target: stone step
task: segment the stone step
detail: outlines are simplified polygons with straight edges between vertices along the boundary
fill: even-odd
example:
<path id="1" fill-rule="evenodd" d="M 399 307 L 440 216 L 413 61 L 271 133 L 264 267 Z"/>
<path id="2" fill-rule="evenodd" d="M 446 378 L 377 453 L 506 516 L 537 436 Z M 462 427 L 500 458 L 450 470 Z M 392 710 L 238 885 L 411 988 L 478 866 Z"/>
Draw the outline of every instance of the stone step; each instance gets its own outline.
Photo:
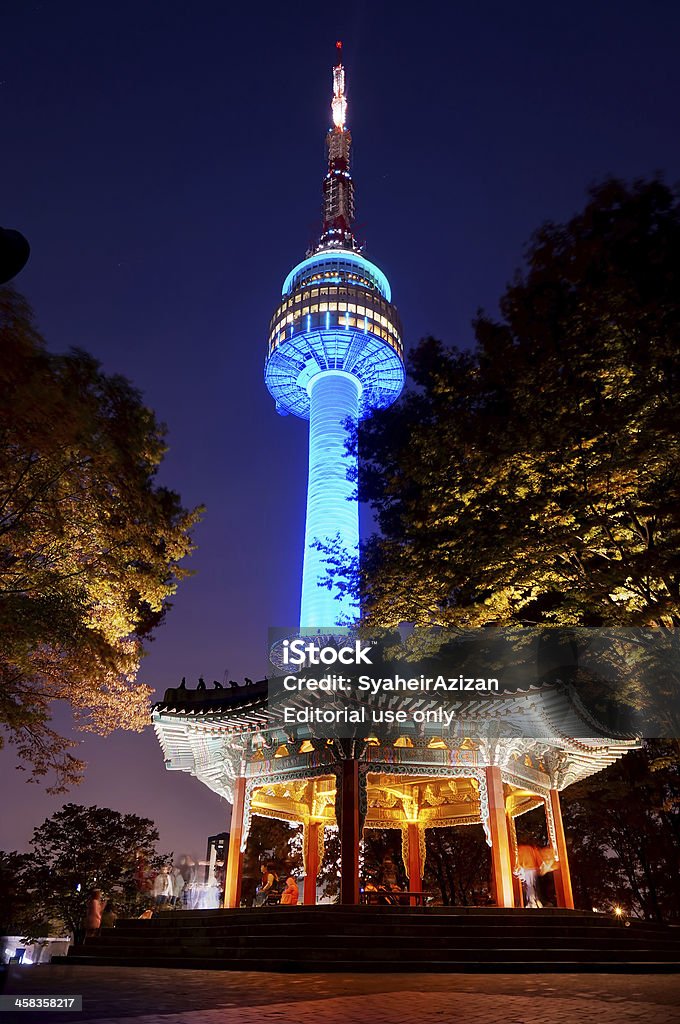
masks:
<path id="1" fill-rule="evenodd" d="M 261 951 L 276 953 L 280 947 L 300 955 L 311 949 L 311 955 L 321 957 L 340 955 L 346 950 L 355 951 L 360 948 L 363 956 L 373 956 L 376 949 L 386 949 L 398 954 L 418 958 L 431 955 L 435 951 L 465 955 L 470 950 L 476 951 L 486 949 L 490 957 L 513 949 L 520 957 L 530 950 L 542 949 L 550 956 L 557 952 L 582 950 L 584 956 L 605 953 L 628 955 L 633 952 L 653 951 L 665 959 L 669 956 L 680 958 L 680 944 L 665 945 L 660 943 L 630 942 L 619 940 L 586 944 L 568 939 L 547 944 L 531 940 L 512 941 L 507 938 L 493 943 L 477 941 L 464 943 L 454 940 L 433 940 L 395 944 L 390 937 L 379 937 L 369 943 L 351 942 L 346 936 L 328 936 L 324 943 L 314 943 L 308 936 L 282 937 L 280 943 L 258 941 L 257 937 L 245 936 L 238 940 L 211 942 L 203 939 L 189 942 L 175 941 L 143 946 L 132 944 L 125 940 L 117 944 L 102 944 L 93 939 L 72 948 L 73 955 L 97 956 L 123 953 L 131 955 L 149 952 L 159 956 L 171 956 L 177 954 L 203 956 L 210 955 L 233 956 L 256 955 Z"/>
<path id="2" fill-rule="evenodd" d="M 164 930 L 171 931 L 188 927 L 206 930 L 223 927 L 280 927 L 282 922 L 293 923 L 302 927 L 325 928 L 331 921 L 339 926 L 360 929 L 377 924 L 383 927 L 396 927 L 444 929 L 456 928 L 460 929 L 500 927 L 513 928 L 525 925 L 533 927 L 595 929 L 603 927 L 625 927 L 625 922 L 613 916 L 601 915 L 591 920 L 575 917 L 543 916 L 540 911 L 526 910 L 519 916 L 511 918 L 496 917 L 486 918 L 471 916 L 426 918 L 421 916 L 410 917 L 408 913 L 389 915 L 370 915 L 365 918 L 359 918 L 353 915 L 334 914 L 321 917 L 309 917 L 299 908 L 279 908 L 264 918 L 237 916 L 233 917 L 226 912 L 221 916 L 207 920 L 194 919 L 188 915 L 181 920 L 170 920 L 160 917 L 143 920 L 118 919 L 117 927 L 137 931 Z M 669 926 L 661 923 L 628 919 L 627 927 L 639 927 L 667 931 Z"/>
<path id="3" fill-rule="evenodd" d="M 529 927 L 533 929 L 564 930 L 578 929 L 584 933 L 602 928 L 631 929 L 643 928 L 648 931 L 668 932 L 668 926 L 651 922 L 628 921 L 627 925 L 617 919 L 600 915 L 598 919 L 586 921 L 582 919 L 545 917 L 537 916 L 541 912 L 525 911 L 519 919 L 492 918 L 483 920 L 474 917 L 424 919 L 420 917 L 411 919 L 406 915 L 387 917 L 381 915 L 362 920 L 352 916 L 334 915 L 329 918 L 309 919 L 294 908 L 282 908 L 277 912 L 264 918 L 217 918 L 207 921 L 186 919 L 171 923 L 159 918 L 142 921 L 118 920 L 116 931 L 141 934 L 174 933 L 188 930 L 209 932 L 227 929 L 279 929 L 283 926 L 315 929 L 321 932 L 326 930 L 330 920 L 334 926 L 360 932 L 367 928 L 379 926 L 391 930 L 469 931 L 474 928 L 482 930 L 490 929 Z"/>
<path id="4" fill-rule="evenodd" d="M 422 946 L 396 952 L 389 942 L 363 948 L 362 956 L 367 962 L 392 957 L 398 964 L 408 960 L 428 963 L 432 959 L 458 959 L 462 961 L 482 959 L 492 962 L 500 960 L 517 963 L 528 959 L 599 959 L 603 953 L 602 947 L 566 946 L 558 948 L 500 946 L 493 948 L 486 946 Z M 225 961 L 232 959 L 249 959 L 261 955 L 267 957 L 267 950 L 244 946 L 223 945 L 201 948 L 188 948 L 180 945 L 162 952 L 155 949 L 138 950 L 123 946 L 115 950 L 87 953 L 86 949 L 74 951 L 74 955 L 98 960 L 109 955 L 136 957 L 154 956 L 160 959 L 171 959 L 177 955 L 200 963 L 207 959 L 216 957 Z M 325 948 L 301 945 L 286 947 L 287 956 L 318 964 L 326 963 L 335 959 L 348 959 L 356 955 L 356 946 L 334 946 Z M 605 954 L 610 961 L 627 961 L 631 959 L 654 959 L 663 962 L 680 962 L 680 951 L 641 946 L 632 949 L 628 947 L 608 947 Z"/>
<path id="5" fill-rule="evenodd" d="M 82 956 L 54 957 L 51 962 L 84 966 L 114 966 L 181 969 L 289 972 L 369 972 L 373 973 L 420 972 L 424 969 L 429 973 L 580 973 L 679 973 L 680 961 L 663 961 L 652 958 L 616 961 L 603 958 L 586 961 L 580 958 L 547 960 L 540 952 L 534 960 L 529 957 L 519 961 L 490 960 L 483 955 L 480 959 L 412 961 L 390 957 L 384 960 L 349 959 L 343 960 L 336 958 L 327 962 L 320 962 L 290 958 L 262 958 L 226 960 L 221 958 L 188 959 L 183 957 L 161 958 L 151 956 L 135 957 L 111 956 L 96 958 Z"/>
<path id="6" fill-rule="evenodd" d="M 518 932 L 459 934 L 409 936 L 405 934 L 393 935 L 376 929 L 362 935 L 334 931 L 318 936 L 318 942 L 336 946 L 349 943 L 367 945 L 366 940 L 389 943 L 396 950 L 409 948 L 418 942 L 430 945 L 441 944 L 448 948 L 465 947 L 479 943 L 495 946 L 503 944 L 557 946 L 571 945 L 630 948 L 641 946 L 680 949 L 680 940 L 661 935 L 631 934 L 617 930 L 609 930 L 605 933 L 593 935 L 554 933 L 548 935 L 527 931 Z M 104 934 L 88 942 L 89 947 L 105 950 L 112 947 L 145 948 L 151 944 L 159 950 L 180 945 L 184 947 L 203 946 L 247 945 L 268 948 L 280 943 L 288 945 L 309 944 L 313 937 L 305 931 L 282 931 L 264 934 L 251 932 L 168 936 L 164 935 L 154 938 L 152 943 L 145 936 Z"/>
<path id="7" fill-rule="evenodd" d="M 680 944 L 680 935 L 670 934 L 666 931 L 612 926 L 595 930 L 552 928 L 508 927 L 456 929 L 395 929 L 373 925 L 364 928 L 340 927 L 334 922 L 331 928 L 322 930 L 293 927 L 289 922 L 282 922 L 279 926 L 248 929 L 243 927 L 227 927 L 205 930 L 189 928 L 170 932 L 146 933 L 133 930 L 118 929 L 102 932 L 94 941 L 108 945 L 126 941 L 133 945 L 198 940 L 209 942 L 250 939 L 265 943 L 314 937 L 321 941 L 327 941 L 333 936 L 363 940 L 384 937 L 398 944 L 407 944 L 425 940 L 470 942 L 477 938 L 496 943 L 505 938 L 524 941 L 540 937 L 541 943 L 570 941 L 591 942 L 644 942 L 672 944 Z"/>
<path id="8" fill-rule="evenodd" d="M 445 913 L 431 913 L 430 908 L 305 907 L 277 908 L 256 912 L 250 910 L 167 913 L 146 921 L 120 921 L 119 926 L 71 949 L 66 963 L 204 967 L 218 966 L 222 969 L 336 970 L 341 963 L 349 970 L 407 970 L 410 963 L 413 970 L 499 970 L 502 963 L 514 970 L 566 969 L 579 970 L 607 969 L 607 963 L 625 971 L 643 963 L 654 970 L 675 970 L 680 964 L 680 929 L 635 920 L 626 927 L 608 916 L 564 911 L 499 911 L 495 908 L 459 913 L 448 907 Z"/>
<path id="9" fill-rule="evenodd" d="M 135 927 L 178 927 L 189 921 L 208 927 L 226 917 L 234 921 L 247 921 L 249 925 L 264 923 L 288 915 L 311 923 L 327 919 L 330 914 L 334 919 L 360 922 L 378 919 L 437 922 L 453 921 L 464 922 L 475 918 L 489 923 L 494 920 L 506 922 L 526 919 L 530 913 L 532 919 L 543 920 L 580 921 L 585 925 L 614 919 L 611 915 L 544 908 L 539 910 L 501 910 L 497 908 L 465 908 L 461 910 L 437 907 L 429 908 L 389 906 L 363 907 L 306 907 L 301 905 L 294 907 L 273 906 L 265 909 L 245 908 L 234 910 L 158 912 L 149 920 L 121 919 L 121 923 Z"/>

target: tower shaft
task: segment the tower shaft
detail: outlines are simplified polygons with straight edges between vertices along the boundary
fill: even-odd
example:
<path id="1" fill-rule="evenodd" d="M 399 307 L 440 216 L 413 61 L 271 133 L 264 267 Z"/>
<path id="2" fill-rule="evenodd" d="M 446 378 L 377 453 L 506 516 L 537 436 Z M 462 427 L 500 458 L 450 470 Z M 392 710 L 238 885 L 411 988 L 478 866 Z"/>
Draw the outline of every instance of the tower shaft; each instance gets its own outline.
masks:
<path id="1" fill-rule="evenodd" d="M 358 425 L 360 385 L 356 377 L 342 370 L 329 370 L 313 379 L 310 389 L 309 467 L 300 622 L 301 627 L 324 628 L 355 620 L 358 612 L 357 606 L 348 594 L 340 598 L 319 583 L 327 574 L 329 553 L 322 548 L 330 548 L 341 557 L 356 558 L 359 544 L 359 513 L 355 493 L 356 457 L 347 452 L 348 433 Z"/>

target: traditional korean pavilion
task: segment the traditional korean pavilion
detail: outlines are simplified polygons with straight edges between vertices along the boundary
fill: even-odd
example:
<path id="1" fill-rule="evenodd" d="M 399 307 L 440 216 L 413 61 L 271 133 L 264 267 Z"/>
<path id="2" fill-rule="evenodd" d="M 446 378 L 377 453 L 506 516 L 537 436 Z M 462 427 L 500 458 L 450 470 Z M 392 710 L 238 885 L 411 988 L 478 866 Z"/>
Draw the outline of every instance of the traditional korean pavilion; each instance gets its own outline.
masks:
<path id="1" fill-rule="evenodd" d="M 540 806 L 546 815 L 547 833 L 559 866 L 553 877 L 559 907 L 574 908 L 567 851 L 560 807 L 560 793 L 569 785 L 602 770 L 638 744 L 632 737 L 605 737 L 569 685 L 543 684 L 500 696 L 492 705 L 468 702 L 452 728 L 423 726 L 380 738 L 369 732 L 355 739 L 319 739 L 307 725 L 281 726 L 268 707 L 269 682 L 265 680 L 248 685 L 168 689 L 152 716 L 168 770 L 188 772 L 233 805 L 224 907 L 240 906 L 243 857 L 254 813 L 303 825 L 304 904 L 315 904 L 326 827 L 338 826 L 341 845 L 341 903 L 356 904 L 360 901 L 359 850 L 364 829 L 398 829 L 401 833 L 402 855 L 410 892 L 422 892 L 427 828 L 481 824 L 491 853 L 492 885 L 498 907 L 522 906 L 521 886 L 515 874 L 517 847 L 516 818 Z M 416 708 L 423 698 L 400 698 L 400 707 Z"/>

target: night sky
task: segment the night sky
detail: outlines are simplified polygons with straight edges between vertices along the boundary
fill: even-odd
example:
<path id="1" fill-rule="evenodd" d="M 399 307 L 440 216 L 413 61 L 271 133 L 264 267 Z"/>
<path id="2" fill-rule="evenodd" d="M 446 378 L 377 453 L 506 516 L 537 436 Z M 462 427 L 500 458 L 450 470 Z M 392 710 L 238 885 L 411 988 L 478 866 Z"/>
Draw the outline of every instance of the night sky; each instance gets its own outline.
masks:
<path id="1" fill-rule="evenodd" d="M 493 312 L 533 230 L 546 219 L 565 219 L 582 206 L 588 185 L 611 173 L 628 179 L 661 171 L 669 182 L 680 180 L 680 133 L 678 125 L 680 8 L 671 2 L 453 3 L 234 4 L 218 0 L 21 1 L 0 12 L 2 152 L 1 225 L 22 230 L 33 246 L 29 265 L 14 283 L 30 300 L 51 350 L 83 347 L 136 385 L 168 428 L 170 450 L 160 477 L 190 504 L 208 506 L 191 563 L 196 575 L 181 585 L 170 614 L 151 647 L 140 677 L 162 693 L 181 679 L 262 676 L 268 626 L 294 624 L 299 610 L 307 424 L 277 416 L 262 379 L 267 326 L 285 276 L 318 234 L 335 39 L 344 40 L 357 203 L 357 235 L 390 280 L 409 344 L 429 333 L 462 346 L 471 343 L 470 321 L 479 307 Z M 68 799 L 148 815 L 159 825 L 163 850 L 204 852 L 206 836 L 228 826 L 229 806 L 188 776 L 166 771 L 151 727 L 143 733 L 86 739 L 78 753 L 90 762 L 86 782 L 64 798 L 24 784 L 7 751 L 0 756 L 4 789 L 0 849 L 25 849 L 33 828 Z"/>

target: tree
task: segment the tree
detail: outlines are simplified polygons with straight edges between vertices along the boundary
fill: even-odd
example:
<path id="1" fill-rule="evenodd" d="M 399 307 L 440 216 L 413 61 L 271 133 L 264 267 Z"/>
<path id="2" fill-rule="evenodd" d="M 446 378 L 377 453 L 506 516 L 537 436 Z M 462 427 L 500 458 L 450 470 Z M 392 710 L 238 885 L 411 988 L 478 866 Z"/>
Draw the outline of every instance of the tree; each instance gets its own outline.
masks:
<path id="1" fill-rule="evenodd" d="M 300 875 L 302 871 L 302 827 L 294 823 L 255 814 L 252 818 L 250 831 L 243 864 L 242 902 L 251 907 L 256 889 L 260 882 L 260 864 L 265 863 L 272 863 L 280 879 L 286 877 L 290 874 Z"/>
<path id="2" fill-rule="evenodd" d="M 463 826 L 430 828 L 426 830 L 426 852 L 424 886 L 426 890 L 439 890 L 443 905 L 475 906 L 486 905 L 493 900 L 490 891 L 491 866 L 489 849 L 481 826 Z"/>
<path id="3" fill-rule="evenodd" d="M 148 896 L 139 890 L 138 866 L 140 862 L 152 869 L 158 869 L 165 859 L 155 852 L 159 834 L 152 820 L 132 814 L 122 814 L 112 809 L 93 806 L 89 807 L 68 803 L 34 830 L 31 845 L 30 885 L 34 894 L 33 912 L 35 917 L 60 922 L 70 931 L 80 932 L 89 894 L 92 889 L 100 889 L 105 897 L 112 900 L 120 916 L 137 916 L 148 904 Z"/>
<path id="4" fill-rule="evenodd" d="M 33 860 L 30 854 L 0 851 L 0 935 L 23 934 L 29 932 L 46 934 L 49 926 L 40 926 L 40 913 L 36 913 L 32 874 Z"/>
<path id="5" fill-rule="evenodd" d="M 603 655 L 615 672 L 616 696 L 631 706 L 649 708 L 650 693 L 640 692 L 640 677 L 654 679 L 651 709 L 661 734 L 675 739 L 655 744 L 565 793 L 577 890 L 582 906 L 624 903 L 644 917 L 677 916 L 678 828 L 677 764 L 678 639 L 680 618 L 680 194 L 657 180 L 627 185 L 612 179 L 592 189 L 585 209 L 565 224 L 547 224 L 534 235 L 526 255 L 526 265 L 500 299 L 501 319 L 477 316 L 473 351 L 448 350 L 437 340 L 425 338 L 410 356 L 410 385 L 402 400 L 362 426 L 359 492 L 373 506 L 380 532 L 366 546 L 360 581 L 366 624 L 390 627 L 400 622 L 457 627 L 527 625 L 641 627 L 625 657 L 612 643 Z M 329 566 L 342 581 L 342 557 L 329 549 Z M 353 586 L 352 568 L 345 559 L 344 585 Z"/>
<path id="6" fill-rule="evenodd" d="M 566 625 L 680 626 L 680 196 L 657 180 L 626 185 L 613 179 L 593 189 L 584 211 L 563 225 L 547 224 L 535 234 L 527 253 L 527 267 L 507 289 L 500 303 L 502 319 L 476 318 L 474 351 L 447 350 L 432 338 L 420 343 L 410 358 L 411 387 L 400 402 L 362 427 L 360 495 L 372 503 L 381 533 L 369 542 L 362 566 L 362 601 L 368 623 L 390 626 L 401 621 L 453 626 L 543 622 Z"/>
<path id="7" fill-rule="evenodd" d="M 337 825 L 325 826 L 324 833 L 324 855 L 319 867 L 317 878 L 317 889 L 322 900 L 334 903 L 339 901 L 340 895 L 341 853 L 340 833 Z"/>
<path id="8" fill-rule="evenodd" d="M 154 478 L 165 451 L 165 430 L 125 378 L 105 375 L 95 360 L 81 350 L 62 355 L 47 353 L 26 301 L 8 287 L 0 290 L 0 633 L 0 725 L 36 779 L 54 769 L 57 792 L 79 779 L 83 766 L 69 751 L 75 745 L 50 728 L 50 707 L 56 699 L 70 702 L 78 727 L 105 734 L 117 727 L 140 730 L 148 721 L 149 686 L 135 682 L 144 646 L 165 615 L 177 584 L 188 572 L 178 564 L 192 549 L 189 532 L 202 510 L 186 511 L 175 492 L 157 485 Z"/>
<path id="9" fill-rule="evenodd" d="M 585 908 L 609 909 L 616 904 L 623 906 L 630 914 L 648 919 L 678 922 L 680 918 L 680 897 L 677 881 L 680 870 L 680 769 L 676 763 L 662 770 L 653 770 L 660 758 L 657 741 L 652 741 L 639 751 L 634 751 L 606 770 L 566 790 L 563 799 L 563 813 L 570 844 L 570 861 L 577 904 Z"/>

